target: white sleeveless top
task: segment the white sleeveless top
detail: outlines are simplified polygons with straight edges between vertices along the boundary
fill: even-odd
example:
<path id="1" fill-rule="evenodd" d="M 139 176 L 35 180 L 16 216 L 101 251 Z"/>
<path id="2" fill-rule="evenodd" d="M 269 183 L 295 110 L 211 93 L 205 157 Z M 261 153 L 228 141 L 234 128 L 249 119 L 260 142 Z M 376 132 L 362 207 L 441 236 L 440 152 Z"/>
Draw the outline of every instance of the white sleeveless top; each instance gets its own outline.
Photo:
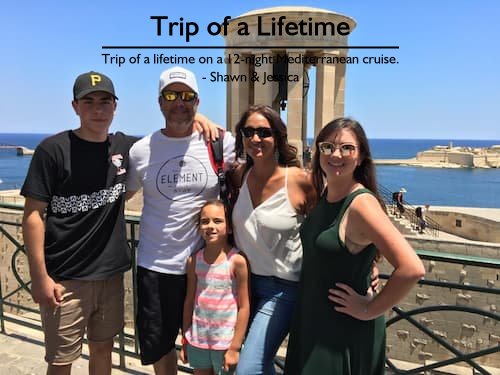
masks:
<path id="1" fill-rule="evenodd" d="M 288 198 L 287 185 L 287 178 L 288 172 L 285 168 L 285 185 L 254 209 L 245 177 L 233 210 L 233 231 L 237 247 L 247 255 L 252 273 L 262 276 L 274 276 L 291 281 L 298 281 L 302 262 L 302 246 L 300 238 L 300 229 L 304 216 L 297 213 Z"/>

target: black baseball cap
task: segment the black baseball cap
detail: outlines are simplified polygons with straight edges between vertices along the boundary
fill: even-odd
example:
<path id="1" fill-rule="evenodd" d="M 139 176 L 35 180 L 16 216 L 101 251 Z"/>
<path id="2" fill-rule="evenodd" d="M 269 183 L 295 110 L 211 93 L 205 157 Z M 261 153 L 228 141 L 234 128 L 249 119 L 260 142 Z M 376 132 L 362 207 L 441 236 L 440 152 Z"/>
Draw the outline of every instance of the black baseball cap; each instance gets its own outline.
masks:
<path id="1" fill-rule="evenodd" d="M 110 78 L 103 74 L 93 71 L 89 71 L 91 72 L 84 73 L 78 76 L 75 81 L 73 88 L 74 99 L 77 100 L 92 92 L 101 91 L 111 94 L 115 99 L 118 99 L 115 94 L 114 86 Z"/>

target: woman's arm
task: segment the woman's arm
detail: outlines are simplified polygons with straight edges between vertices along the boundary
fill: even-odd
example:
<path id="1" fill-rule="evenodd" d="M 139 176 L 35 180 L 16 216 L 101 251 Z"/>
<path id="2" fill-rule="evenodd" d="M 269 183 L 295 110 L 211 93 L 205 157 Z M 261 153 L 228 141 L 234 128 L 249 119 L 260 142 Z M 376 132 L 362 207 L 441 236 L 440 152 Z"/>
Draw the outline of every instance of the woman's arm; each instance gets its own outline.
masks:
<path id="1" fill-rule="evenodd" d="M 308 214 L 317 203 L 317 195 L 312 180 L 311 173 L 301 168 L 295 167 L 289 167 L 288 170 L 289 175 L 288 184 L 289 198 L 296 211 L 302 214 Z"/>
<path id="2" fill-rule="evenodd" d="M 329 299 L 341 305 L 335 310 L 346 313 L 360 320 L 371 320 L 383 314 L 406 296 L 420 278 L 426 274 L 422 262 L 406 240 L 392 223 L 380 206 L 376 198 L 368 194 L 362 194 L 354 199 L 351 205 L 346 230 L 346 236 L 356 240 L 356 242 L 361 243 L 368 241 L 376 246 L 380 252 L 395 269 L 386 284 L 379 294 L 372 298 L 371 293 L 366 296 L 359 295 L 350 287 L 341 283 L 337 285 L 341 290 L 331 289 Z"/>

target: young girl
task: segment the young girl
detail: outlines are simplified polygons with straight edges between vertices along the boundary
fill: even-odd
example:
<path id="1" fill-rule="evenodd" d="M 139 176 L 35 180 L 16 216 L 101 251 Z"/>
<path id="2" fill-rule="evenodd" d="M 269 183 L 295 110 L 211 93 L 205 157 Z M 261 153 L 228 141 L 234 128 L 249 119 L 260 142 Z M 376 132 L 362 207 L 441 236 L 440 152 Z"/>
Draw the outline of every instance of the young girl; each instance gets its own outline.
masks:
<path id="1" fill-rule="evenodd" d="M 247 327 L 249 316 L 249 277 L 247 261 L 231 243 L 230 236 L 232 232 L 228 217 L 228 211 L 222 201 L 214 200 L 206 203 L 201 209 L 199 217 L 199 230 L 206 246 L 191 256 L 187 263 L 187 291 L 184 305 L 183 322 L 183 342 L 180 357 L 185 364 L 187 360 L 194 369 L 194 374 L 205 375 L 232 374 L 239 359 L 239 353 Z"/>

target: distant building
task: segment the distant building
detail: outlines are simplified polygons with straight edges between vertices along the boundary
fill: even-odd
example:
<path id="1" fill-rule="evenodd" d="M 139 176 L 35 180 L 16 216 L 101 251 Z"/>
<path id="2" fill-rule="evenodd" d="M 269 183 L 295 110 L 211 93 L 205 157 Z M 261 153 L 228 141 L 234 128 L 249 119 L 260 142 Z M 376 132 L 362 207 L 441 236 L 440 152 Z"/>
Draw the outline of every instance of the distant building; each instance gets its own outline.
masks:
<path id="1" fill-rule="evenodd" d="M 432 149 L 417 153 L 416 159 L 418 162 L 429 163 L 438 163 L 455 164 L 463 167 L 488 168 L 500 168 L 500 144 L 485 148 L 461 147 L 453 147 L 450 141 L 450 145 L 446 146 L 434 146 Z"/>
<path id="2" fill-rule="evenodd" d="M 34 153 L 34 150 L 29 149 L 23 146 L 19 146 L 15 148 L 18 156 L 31 155 Z"/>

